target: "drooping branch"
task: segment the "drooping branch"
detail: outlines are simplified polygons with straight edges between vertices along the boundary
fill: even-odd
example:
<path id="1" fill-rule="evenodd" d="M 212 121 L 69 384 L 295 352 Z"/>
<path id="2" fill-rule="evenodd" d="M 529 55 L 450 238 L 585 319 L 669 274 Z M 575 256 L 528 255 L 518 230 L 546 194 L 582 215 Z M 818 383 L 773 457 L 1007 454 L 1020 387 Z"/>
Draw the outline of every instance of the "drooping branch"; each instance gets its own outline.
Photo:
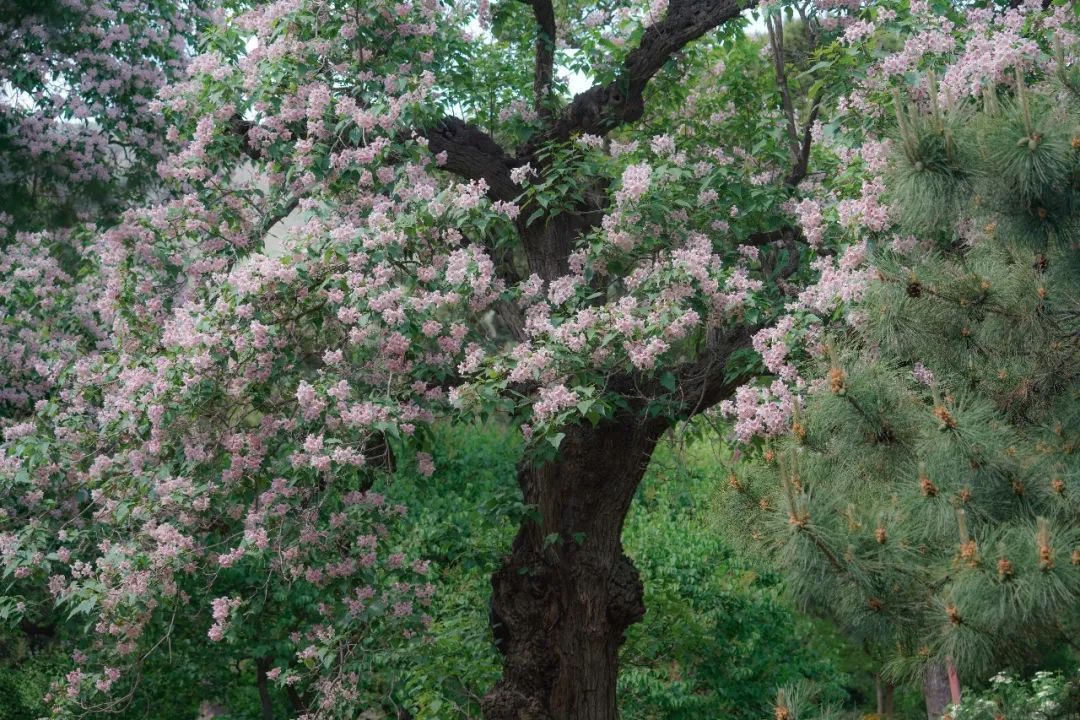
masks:
<path id="1" fill-rule="evenodd" d="M 554 8 L 551 0 L 519 0 L 532 8 L 537 27 L 534 76 L 534 106 L 542 118 L 550 113 L 550 107 L 547 99 L 550 94 L 553 77 L 555 43 L 557 30 Z"/>
<path id="2" fill-rule="evenodd" d="M 727 21 L 738 16 L 743 9 L 756 5 L 756 0 L 741 3 L 736 0 L 671 0 L 666 16 L 646 30 L 639 45 L 628 54 L 616 78 L 608 84 L 599 84 L 577 95 L 559 114 L 551 125 L 518 152 L 519 157 L 531 155 L 537 147 L 550 140 L 565 140 L 575 133 L 603 134 L 620 125 L 640 119 L 644 112 L 644 91 L 648 83 L 671 58 L 688 44 Z"/>
<path id="3" fill-rule="evenodd" d="M 511 180 L 510 171 L 517 163 L 504 151 L 492 137 L 478 127 L 453 116 L 446 116 L 430 126 L 400 133 L 397 139 L 406 140 L 414 133 L 427 140 L 429 149 L 435 156 L 445 152 L 445 162 L 441 169 L 469 180 L 486 180 L 489 189 L 488 193 L 493 199 L 509 201 L 518 196 L 519 190 Z M 263 151 L 250 142 L 248 135 L 255 123 L 235 116 L 229 123 L 229 131 L 241 139 L 240 151 L 254 161 L 264 160 Z"/>

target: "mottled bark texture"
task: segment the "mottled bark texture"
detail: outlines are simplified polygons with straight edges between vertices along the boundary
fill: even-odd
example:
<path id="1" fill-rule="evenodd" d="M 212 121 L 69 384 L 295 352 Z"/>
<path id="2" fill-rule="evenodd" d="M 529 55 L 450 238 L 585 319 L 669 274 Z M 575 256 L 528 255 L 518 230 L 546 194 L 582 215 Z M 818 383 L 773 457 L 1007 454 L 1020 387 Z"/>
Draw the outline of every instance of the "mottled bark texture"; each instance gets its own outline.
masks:
<path id="1" fill-rule="evenodd" d="M 949 676 L 946 664 L 939 662 L 927 664 L 924 676 L 924 696 L 927 715 L 928 720 L 940 720 L 945 713 L 947 708 L 951 701 L 951 694 Z"/>
<path id="2" fill-rule="evenodd" d="M 504 662 L 503 677 L 484 699 L 484 715 L 489 720 L 613 720 L 617 715 L 615 696 L 619 653 L 626 629 L 644 616 L 643 589 L 637 570 L 623 552 L 620 540 L 624 519 L 665 424 L 631 418 L 591 428 L 576 428 L 564 438 L 560 460 L 540 466 L 522 466 L 517 475 L 525 501 L 537 509 L 534 517 L 524 522 L 501 569 L 493 576 L 492 621 Z"/>

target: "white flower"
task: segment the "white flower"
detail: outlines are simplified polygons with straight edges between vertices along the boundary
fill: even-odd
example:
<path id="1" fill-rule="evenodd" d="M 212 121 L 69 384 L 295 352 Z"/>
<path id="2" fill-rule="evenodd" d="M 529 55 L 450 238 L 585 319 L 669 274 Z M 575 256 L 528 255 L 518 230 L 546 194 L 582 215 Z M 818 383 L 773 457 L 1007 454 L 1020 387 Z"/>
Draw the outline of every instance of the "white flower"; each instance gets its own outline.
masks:
<path id="1" fill-rule="evenodd" d="M 511 180 L 516 184 L 523 185 L 530 176 L 536 176 L 536 172 L 534 168 L 532 168 L 531 163 L 525 163 L 527 164 L 511 169 L 510 174 Z"/>

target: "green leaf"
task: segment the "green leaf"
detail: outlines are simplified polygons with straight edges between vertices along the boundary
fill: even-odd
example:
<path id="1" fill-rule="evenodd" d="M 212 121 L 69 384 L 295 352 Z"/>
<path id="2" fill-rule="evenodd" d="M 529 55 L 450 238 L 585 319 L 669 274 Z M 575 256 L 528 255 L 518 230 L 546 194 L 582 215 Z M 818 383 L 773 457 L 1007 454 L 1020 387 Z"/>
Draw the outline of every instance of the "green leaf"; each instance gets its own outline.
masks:
<path id="1" fill-rule="evenodd" d="M 660 381 L 662 386 L 668 390 L 674 392 L 677 386 L 677 380 L 674 374 L 669 371 L 665 371 L 661 376 Z"/>

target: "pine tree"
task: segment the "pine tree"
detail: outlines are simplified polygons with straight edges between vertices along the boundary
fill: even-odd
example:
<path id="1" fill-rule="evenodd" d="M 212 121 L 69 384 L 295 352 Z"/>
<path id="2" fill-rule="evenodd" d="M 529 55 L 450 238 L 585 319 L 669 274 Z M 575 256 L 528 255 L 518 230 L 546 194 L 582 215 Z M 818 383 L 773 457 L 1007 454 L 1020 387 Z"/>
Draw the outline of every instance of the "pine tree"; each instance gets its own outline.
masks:
<path id="1" fill-rule="evenodd" d="M 896 98 L 897 136 L 886 184 L 898 225 L 918 238 L 871 249 L 877 277 L 846 329 L 825 335 L 816 360 L 817 384 L 795 416 L 790 433 L 763 449 L 760 460 L 735 467 L 720 505 L 754 546 L 787 573 L 793 594 L 813 610 L 832 616 L 848 634 L 882 659 L 884 677 L 896 681 L 925 680 L 959 693 L 959 682 L 975 682 L 1004 667 L 1037 665 L 1043 652 L 1080 633 L 1080 293 L 1078 267 L 1080 132 L 1078 77 L 1064 73 L 1031 89 L 1019 75 L 1013 92 L 987 95 L 977 104 L 950 103 L 929 76 L 923 105 Z M 942 709 L 927 686 L 928 713 L 940 717 Z"/>

